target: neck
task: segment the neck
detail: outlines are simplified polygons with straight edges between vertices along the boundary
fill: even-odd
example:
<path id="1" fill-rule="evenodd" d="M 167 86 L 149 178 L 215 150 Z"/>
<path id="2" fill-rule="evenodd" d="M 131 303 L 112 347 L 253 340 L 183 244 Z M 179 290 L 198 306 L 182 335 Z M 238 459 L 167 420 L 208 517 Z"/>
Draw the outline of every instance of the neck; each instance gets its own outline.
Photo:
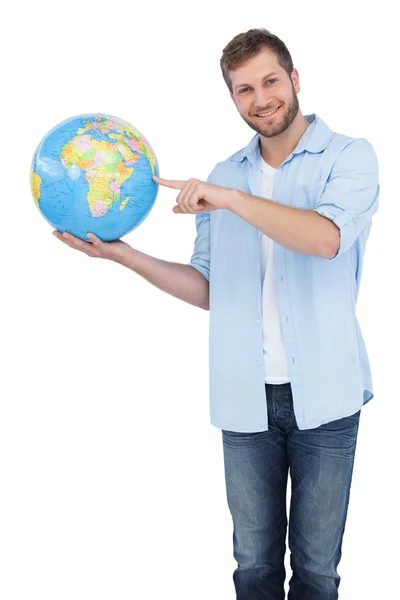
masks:
<path id="1" fill-rule="evenodd" d="M 259 135 L 261 156 L 268 164 L 274 168 L 278 168 L 287 157 L 293 152 L 304 133 L 310 124 L 299 111 L 295 118 L 287 129 L 280 134 L 272 138 L 267 138 L 263 136 Z"/>

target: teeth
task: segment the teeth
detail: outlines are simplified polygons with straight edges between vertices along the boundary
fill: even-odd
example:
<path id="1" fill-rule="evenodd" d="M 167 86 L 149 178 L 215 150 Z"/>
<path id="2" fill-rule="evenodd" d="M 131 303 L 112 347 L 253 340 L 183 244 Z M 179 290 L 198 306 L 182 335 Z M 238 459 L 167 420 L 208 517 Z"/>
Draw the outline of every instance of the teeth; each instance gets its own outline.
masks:
<path id="1" fill-rule="evenodd" d="M 274 110 L 267 113 L 263 113 L 256 116 L 262 117 L 267 116 L 268 116 L 274 113 L 278 110 L 279 106 L 276 110 L 275 108 Z"/>

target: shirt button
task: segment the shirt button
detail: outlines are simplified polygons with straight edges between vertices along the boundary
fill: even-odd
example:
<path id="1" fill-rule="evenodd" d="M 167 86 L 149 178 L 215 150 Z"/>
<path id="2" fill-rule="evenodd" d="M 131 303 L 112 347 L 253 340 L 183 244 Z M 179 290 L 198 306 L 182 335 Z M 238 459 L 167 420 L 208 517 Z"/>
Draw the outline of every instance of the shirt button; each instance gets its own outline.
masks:
<path id="1" fill-rule="evenodd" d="M 256 364 L 258 365 L 256 366 L 261 366 L 262 363 L 259 361 L 258 360 Z"/>
<path id="2" fill-rule="evenodd" d="M 288 316 L 286 314 L 286 318 L 285 316 L 286 319 L 286 322 L 288 322 Z"/>
<path id="3" fill-rule="evenodd" d="M 283 275 L 281 275 L 281 282 L 283 282 Z"/>
<path id="4" fill-rule="evenodd" d="M 260 320 L 258 318 L 256 322 L 258 324 L 260 324 Z"/>

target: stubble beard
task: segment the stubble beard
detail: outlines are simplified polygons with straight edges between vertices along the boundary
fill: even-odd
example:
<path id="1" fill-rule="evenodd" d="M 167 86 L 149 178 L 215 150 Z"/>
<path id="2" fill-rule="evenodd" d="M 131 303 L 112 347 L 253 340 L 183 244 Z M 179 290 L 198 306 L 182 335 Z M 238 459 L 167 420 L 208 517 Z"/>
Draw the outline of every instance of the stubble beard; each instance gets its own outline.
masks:
<path id="1" fill-rule="evenodd" d="M 289 127 L 294 120 L 299 110 L 299 103 L 296 91 L 292 85 L 293 94 L 285 114 L 280 116 L 278 121 L 269 123 L 267 122 L 259 125 L 252 120 L 250 120 L 242 115 L 242 117 L 249 126 L 260 135 L 266 138 L 271 138 L 281 134 Z"/>

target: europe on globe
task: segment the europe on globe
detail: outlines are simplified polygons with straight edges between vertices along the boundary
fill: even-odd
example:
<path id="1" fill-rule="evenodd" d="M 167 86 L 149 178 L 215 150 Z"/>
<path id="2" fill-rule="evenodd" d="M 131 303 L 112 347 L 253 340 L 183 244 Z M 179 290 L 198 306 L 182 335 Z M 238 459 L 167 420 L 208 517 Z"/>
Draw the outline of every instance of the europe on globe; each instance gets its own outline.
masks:
<path id="1" fill-rule="evenodd" d="M 159 175 L 158 161 L 150 144 L 138 130 L 128 123 L 116 117 L 97 113 L 81 115 L 69 118 L 56 126 L 44 136 L 33 156 L 30 177 L 32 194 L 39 210 L 50 225 L 62 233 L 66 232 L 87 241 L 87 233 L 93 233 L 103 241 L 113 241 L 122 237 L 137 227 L 149 214 L 156 201 L 158 186 L 151 177 Z"/>

